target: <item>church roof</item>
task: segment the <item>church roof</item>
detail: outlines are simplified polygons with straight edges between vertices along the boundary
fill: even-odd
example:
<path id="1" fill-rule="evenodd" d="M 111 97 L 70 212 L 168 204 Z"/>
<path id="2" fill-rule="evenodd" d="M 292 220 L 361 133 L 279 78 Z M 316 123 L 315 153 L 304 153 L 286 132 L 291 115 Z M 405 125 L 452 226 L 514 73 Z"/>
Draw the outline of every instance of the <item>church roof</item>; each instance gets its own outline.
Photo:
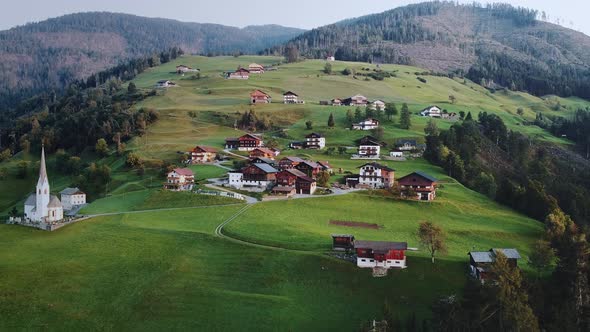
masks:
<path id="1" fill-rule="evenodd" d="M 62 204 L 60 200 L 59 200 L 57 196 L 53 195 L 51 195 L 50 200 L 48 204 L 48 207 L 51 208 L 61 208 L 62 206 Z"/>
<path id="2" fill-rule="evenodd" d="M 24 206 L 36 206 L 36 194 L 34 193 L 30 195 L 25 202 Z"/>

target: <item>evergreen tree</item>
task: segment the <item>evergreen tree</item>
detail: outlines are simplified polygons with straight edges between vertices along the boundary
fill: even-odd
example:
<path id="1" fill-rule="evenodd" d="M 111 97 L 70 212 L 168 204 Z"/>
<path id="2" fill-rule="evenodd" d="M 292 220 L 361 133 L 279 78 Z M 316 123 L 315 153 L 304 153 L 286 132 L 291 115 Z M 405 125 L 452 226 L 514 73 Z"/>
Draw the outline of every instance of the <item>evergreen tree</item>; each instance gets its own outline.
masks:
<path id="1" fill-rule="evenodd" d="M 357 107 L 355 110 L 354 117 L 354 121 L 358 123 L 359 122 L 363 121 L 363 117 L 362 110 L 360 107 Z"/>
<path id="2" fill-rule="evenodd" d="M 434 119 L 430 119 L 425 128 L 424 131 L 427 136 L 439 136 L 440 132 L 436 123 Z"/>
<path id="3" fill-rule="evenodd" d="M 335 123 L 333 113 L 330 113 L 330 115 L 328 121 L 328 126 L 329 128 L 333 128 L 335 125 Z"/>
<path id="4" fill-rule="evenodd" d="M 347 122 L 351 125 L 352 125 L 355 119 L 354 115 L 352 111 L 353 110 L 348 109 L 346 115 Z"/>
<path id="5" fill-rule="evenodd" d="M 403 129 L 410 129 L 411 125 L 411 121 L 410 117 L 411 117 L 408 106 L 405 102 L 402 107 L 400 118 L 400 127 Z"/>

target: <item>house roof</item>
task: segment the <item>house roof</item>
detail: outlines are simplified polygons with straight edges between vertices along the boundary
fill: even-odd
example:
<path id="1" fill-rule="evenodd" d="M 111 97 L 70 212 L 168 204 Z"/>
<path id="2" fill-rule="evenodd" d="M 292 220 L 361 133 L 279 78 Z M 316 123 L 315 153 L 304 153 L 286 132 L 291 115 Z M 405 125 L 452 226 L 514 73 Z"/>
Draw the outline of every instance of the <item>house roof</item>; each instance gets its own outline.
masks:
<path id="1" fill-rule="evenodd" d="M 269 164 L 261 163 L 257 163 L 252 165 L 260 169 L 266 173 L 278 173 L 279 171 L 270 165 Z"/>
<path id="2" fill-rule="evenodd" d="M 268 94 L 262 91 L 257 89 L 250 93 L 250 96 L 254 97 L 258 96 L 265 97 L 271 97 Z"/>
<path id="3" fill-rule="evenodd" d="M 395 171 L 395 170 L 387 166 L 379 164 L 380 163 L 374 162 L 370 162 L 372 163 L 367 163 L 359 167 L 360 168 L 367 166 L 371 166 L 376 168 L 381 169 L 388 171 Z"/>
<path id="4" fill-rule="evenodd" d="M 422 110 L 422 112 L 426 111 L 430 111 L 433 108 L 438 108 L 436 109 L 441 110 L 441 108 L 436 105 L 433 105 L 429 106 Z"/>
<path id="5" fill-rule="evenodd" d="M 304 162 L 304 159 L 298 157 L 294 157 L 288 156 L 290 157 L 285 157 L 281 160 L 288 160 L 292 162 L 300 162 L 298 163 Z"/>
<path id="6" fill-rule="evenodd" d="M 516 249 L 510 248 L 494 248 L 489 250 L 491 251 L 495 254 L 498 252 L 502 252 L 507 258 L 512 259 L 520 259 L 521 257 L 519 253 Z"/>
<path id="7" fill-rule="evenodd" d="M 238 141 L 238 138 L 232 137 L 230 138 L 226 138 L 225 140 L 226 142 L 231 141 Z"/>
<path id="8" fill-rule="evenodd" d="M 264 68 L 264 66 L 256 63 L 252 63 L 248 66 L 251 67 L 259 67 Z"/>
<path id="9" fill-rule="evenodd" d="M 275 151 L 272 150 L 267 148 L 261 147 L 262 148 L 257 148 L 253 150 L 252 151 L 251 153 L 257 150 L 267 154 L 275 155 Z"/>
<path id="10" fill-rule="evenodd" d="M 475 263 L 492 263 L 493 261 L 493 256 L 491 252 L 490 251 L 487 251 L 483 252 L 469 252 L 468 255 L 470 255 Z"/>
<path id="11" fill-rule="evenodd" d="M 187 176 L 194 176 L 194 174 L 192 170 L 187 168 L 177 168 L 173 170 L 173 171 L 180 175 Z"/>
<path id="12" fill-rule="evenodd" d="M 363 99 L 367 99 L 365 96 L 358 94 L 356 95 L 355 95 L 349 98 L 350 99 L 355 99 L 359 98 Z"/>
<path id="13" fill-rule="evenodd" d="M 205 152 L 214 153 L 218 151 L 215 148 L 206 146 L 196 146 L 193 150 L 193 152 L 195 152 L 200 149 L 201 150 Z"/>
<path id="14" fill-rule="evenodd" d="M 404 179 L 413 175 L 416 175 L 425 179 L 432 182 L 436 182 L 439 181 L 435 178 L 427 174 L 420 171 L 416 171 L 404 176 L 397 180 L 400 181 Z"/>
<path id="15" fill-rule="evenodd" d="M 398 242 L 376 241 L 363 241 L 357 240 L 354 245 L 355 249 L 370 249 L 377 253 L 385 253 L 391 250 L 407 250 L 407 242 Z"/>
<path id="16" fill-rule="evenodd" d="M 249 73 L 249 70 L 244 68 L 240 68 L 235 71 L 236 72 L 245 72 Z"/>
<path id="17" fill-rule="evenodd" d="M 76 187 L 77 188 L 66 188 L 59 193 L 62 195 L 74 195 L 85 194 L 80 189 Z"/>
<path id="18" fill-rule="evenodd" d="M 271 165 L 275 165 L 276 163 L 276 161 L 272 159 L 263 157 L 256 157 L 251 160 L 252 161 L 259 160 L 263 162 L 264 163 Z"/>
<path id="19" fill-rule="evenodd" d="M 326 169 L 330 169 L 332 168 L 328 161 L 319 161 L 316 163 Z"/>
<path id="20" fill-rule="evenodd" d="M 62 207 L 62 203 L 61 202 L 56 195 L 51 195 L 49 203 L 48 202 L 48 207 L 51 208 L 58 208 Z"/>
<path id="21" fill-rule="evenodd" d="M 330 235 L 334 238 L 335 237 L 343 237 L 354 238 L 354 235 L 348 234 L 332 234 Z"/>
<path id="22" fill-rule="evenodd" d="M 36 195 L 37 194 L 33 193 L 27 199 L 24 204 L 26 206 L 36 206 Z"/>
<path id="23" fill-rule="evenodd" d="M 277 186 L 272 189 L 272 191 L 279 192 L 291 192 L 296 189 L 293 187 L 287 187 Z"/>
<path id="24" fill-rule="evenodd" d="M 291 91 L 288 91 L 283 94 L 285 96 L 290 95 L 294 96 L 298 96 L 297 94 Z"/>
<path id="25" fill-rule="evenodd" d="M 301 164 L 305 164 L 312 168 L 317 168 L 320 166 L 315 162 L 307 160 L 303 160 L 301 163 Z"/>
<path id="26" fill-rule="evenodd" d="M 305 136 L 307 138 L 320 138 L 325 137 L 322 134 L 314 132 L 311 133 Z"/>
<path id="27" fill-rule="evenodd" d="M 256 140 L 263 140 L 260 137 L 253 134 L 247 133 L 249 134 L 246 134 L 240 137 L 241 138 L 249 137 Z M 236 139 L 237 140 L 240 138 Z"/>
<path id="28" fill-rule="evenodd" d="M 156 83 L 161 84 L 169 82 L 171 83 L 171 81 L 167 80 L 160 80 Z"/>
<path id="29" fill-rule="evenodd" d="M 402 139 L 403 140 L 398 140 L 396 143 L 396 145 L 403 145 L 407 144 L 412 145 L 417 145 L 417 141 L 416 140 Z"/>

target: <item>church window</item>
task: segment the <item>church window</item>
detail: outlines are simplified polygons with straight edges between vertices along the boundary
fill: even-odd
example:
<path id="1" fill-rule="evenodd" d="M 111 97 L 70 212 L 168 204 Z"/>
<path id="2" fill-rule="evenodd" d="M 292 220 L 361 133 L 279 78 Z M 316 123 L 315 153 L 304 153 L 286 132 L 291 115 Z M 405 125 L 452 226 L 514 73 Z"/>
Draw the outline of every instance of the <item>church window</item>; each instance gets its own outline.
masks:
<path id="1" fill-rule="evenodd" d="M 47 194 L 47 189 L 45 189 L 44 192 L 44 194 Z"/>

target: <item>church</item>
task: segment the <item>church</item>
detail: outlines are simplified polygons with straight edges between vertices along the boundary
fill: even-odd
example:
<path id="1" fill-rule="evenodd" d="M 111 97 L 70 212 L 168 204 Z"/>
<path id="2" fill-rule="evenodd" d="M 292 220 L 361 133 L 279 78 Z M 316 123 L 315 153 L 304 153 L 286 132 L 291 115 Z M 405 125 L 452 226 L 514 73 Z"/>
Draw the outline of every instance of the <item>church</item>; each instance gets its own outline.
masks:
<path id="1" fill-rule="evenodd" d="M 35 222 L 53 222 L 63 220 L 63 207 L 61 202 L 57 196 L 50 194 L 50 188 L 46 168 L 44 148 L 42 148 L 41 160 L 38 180 L 35 193 L 31 194 L 26 201 L 24 207 L 25 218 Z"/>

